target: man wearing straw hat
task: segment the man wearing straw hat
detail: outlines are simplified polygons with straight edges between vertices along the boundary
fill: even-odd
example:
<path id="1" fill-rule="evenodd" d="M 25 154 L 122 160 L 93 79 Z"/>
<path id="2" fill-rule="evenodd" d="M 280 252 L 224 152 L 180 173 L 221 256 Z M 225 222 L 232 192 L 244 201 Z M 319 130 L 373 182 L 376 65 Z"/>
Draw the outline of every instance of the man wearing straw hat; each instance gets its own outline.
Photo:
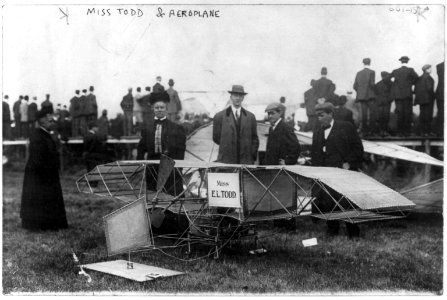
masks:
<path id="1" fill-rule="evenodd" d="M 246 94 L 242 85 L 233 85 L 231 91 L 229 91 L 231 105 L 227 108 L 217 113 L 214 118 L 213 125 L 213 140 L 219 147 L 217 162 L 233 164 L 253 164 L 257 158 L 257 153 L 259 145 L 259 141 L 257 133 L 257 127 L 255 115 L 242 107 L 242 103 Z"/>

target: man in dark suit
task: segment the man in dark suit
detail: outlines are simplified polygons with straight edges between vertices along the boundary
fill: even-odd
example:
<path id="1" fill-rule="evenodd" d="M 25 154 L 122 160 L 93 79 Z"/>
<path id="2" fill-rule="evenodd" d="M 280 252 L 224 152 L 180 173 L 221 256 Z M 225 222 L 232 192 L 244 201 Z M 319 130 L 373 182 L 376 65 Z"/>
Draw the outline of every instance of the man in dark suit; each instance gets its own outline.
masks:
<path id="1" fill-rule="evenodd" d="M 292 127 L 288 126 L 281 117 L 281 108 L 279 103 L 273 103 L 268 105 L 265 111 L 267 112 L 270 124 L 271 125 L 268 136 L 265 157 L 264 165 L 292 165 L 296 164 L 300 153 L 300 145 Z"/>
<path id="2" fill-rule="evenodd" d="M 356 101 L 360 103 L 361 108 L 362 120 L 362 132 L 366 135 L 372 135 L 377 133 L 377 106 L 375 100 L 374 86 L 375 84 L 375 71 L 370 69 L 371 60 L 372 59 L 368 58 L 363 59 L 364 69 L 356 73 L 355 81 L 353 87 L 357 94 L 356 97 Z"/>
<path id="3" fill-rule="evenodd" d="M 356 171 L 360 169 L 363 153 L 363 145 L 353 125 L 347 122 L 336 121 L 333 117 L 334 111 L 334 106 L 330 103 L 325 103 L 316 105 L 316 110 L 319 122 L 321 123 L 321 127 L 314 133 L 312 143 L 312 164 L 316 166 L 333 167 Z M 318 188 L 314 192 L 316 197 L 315 204 L 312 209 L 313 213 L 318 213 L 317 207 L 322 212 L 331 212 L 334 208 L 335 204 L 330 196 L 326 194 L 323 190 Z M 327 232 L 330 236 L 337 234 L 339 229 L 339 221 L 327 221 L 328 228 Z M 359 228 L 356 224 L 346 223 L 347 232 L 350 237 L 359 237 Z M 340 199 L 336 195 L 334 199 Z M 336 192 L 331 190 L 331 194 Z"/>
<path id="4" fill-rule="evenodd" d="M 339 121 L 348 122 L 355 126 L 355 123 L 353 117 L 353 112 L 350 110 L 344 107 L 347 101 L 347 97 L 344 95 L 340 96 L 333 99 L 334 109 L 334 119 Z"/>
<path id="5" fill-rule="evenodd" d="M 321 68 L 321 78 L 315 81 L 314 89 L 315 91 L 315 96 L 317 100 L 320 99 L 324 98 L 324 100 L 320 100 L 320 102 L 324 102 L 330 99 L 332 95 L 335 90 L 335 86 L 332 81 L 327 78 L 327 74 L 328 72 L 326 67 Z"/>
<path id="6" fill-rule="evenodd" d="M 41 109 L 44 110 L 49 111 L 52 115 L 54 112 L 53 104 L 50 100 L 50 94 L 46 94 L 46 98 L 41 104 Z"/>
<path id="7" fill-rule="evenodd" d="M 390 94 L 391 86 L 390 73 L 382 70 L 381 75 L 382 80 L 381 80 L 374 86 L 376 96 L 376 100 L 378 111 L 377 110 L 378 121 L 380 132 L 379 132 L 382 137 L 385 137 L 389 135 L 389 130 L 388 126 L 390 119 L 390 113 L 392 98 L 391 100 Z"/>
<path id="8" fill-rule="evenodd" d="M 165 92 L 159 93 L 152 93 L 150 99 L 152 105 L 154 110 L 154 119 L 147 123 L 141 132 L 142 137 L 137 147 L 137 159 L 141 160 L 145 159 L 145 153 L 147 160 L 160 160 L 162 154 L 174 159 L 183 160 L 186 147 L 186 136 L 183 127 L 167 119 L 167 104 L 170 100 L 169 95 Z M 167 181 L 166 185 L 169 194 L 178 195 L 183 189 L 181 178 L 180 170 L 176 169 L 177 174 L 172 173 Z M 156 182 L 148 177 L 148 190 L 156 190 Z M 158 170 L 152 169 L 151 174 L 156 178 Z"/>
<path id="9" fill-rule="evenodd" d="M 123 98 L 120 104 L 121 107 L 123 111 L 124 115 L 123 127 L 124 135 L 127 136 L 131 135 L 131 134 L 133 130 L 133 106 L 134 102 L 132 92 L 132 88 L 128 88 L 128 92 Z"/>
<path id="10" fill-rule="evenodd" d="M 162 78 L 161 76 L 157 76 L 156 78 L 156 82 L 152 89 L 153 93 L 161 93 L 165 91 L 165 89 L 163 85 L 161 83 Z"/>
<path id="11" fill-rule="evenodd" d="M 431 70 L 431 65 L 427 64 L 422 67 L 423 73 L 419 78 L 415 85 L 415 99 L 414 106 L 419 104 L 420 110 L 419 120 L 420 134 L 424 136 L 428 136 L 432 133 L 431 130 L 431 124 L 433 117 L 433 113 L 435 97 L 434 84 L 434 79 L 430 76 Z"/>
<path id="12" fill-rule="evenodd" d="M 38 108 L 37 101 L 37 97 L 34 96 L 30 104 L 29 103 L 27 114 L 28 112 L 28 122 L 29 132 L 31 133 L 34 129 L 36 126 L 37 116 Z"/>
<path id="13" fill-rule="evenodd" d="M 8 102 L 9 96 L 5 94 L 4 99 L 2 105 L 2 123 L 3 125 L 2 129 L 3 135 L 3 139 L 10 139 L 11 137 L 10 133 L 11 123 L 11 116 L 10 107 Z"/>
<path id="14" fill-rule="evenodd" d="M 395 100 L 397 117 L 397 127 L 398 135 L 403 136 L 409 136 L 411 131 L 412 115 L 412 98 L 413 94 L 412 87 L 416 83 L 418 76 L 414 69 L 406 66 L 409 60 L 408 56 L 403 56 L 399 59 L 403 65 L 399 68 L 392 71 L 391 76 L 394 81 L 391 88 L 391 97 Z"/>
<path id="15" fill-rule="evenodd" d="M 259 139 L 257 133 L 257 125 L 255 115 L 242 107 L 242 103 L 246 94 L 242 85 L 233 85 L 232 90 L 229 91 L 231 104 L 228 108 L 217 113 L 213 120 L 213 140 L 219 147 L 219 151 L 217 161 L 230 164 L 254 164 L 257 158 L 257 153 L 259 145 Z"/>
<path id="16" fill-rule="evenodd" d="M 314 132 L 317 127 L 318 122 L 317 119 L 315 111 L 315 105 L 317 104 L 317 100 L 314 86 L 316 81 L 313 78 L 310 83 L 311 87 L 311 88 L 304 93 L 304 101 L 306 110 L 306 114 L 308 118 L 308 122 L 305 128 L 305 131 L 310 131 Z"/>
<path id="17" fill-rule="evenodd" d="M 15 138 L 19 138 L 22 137 L 22 134 L 20 130 L 20 123 L 21 119 L 20 110 L 20 106 L 24 96 L 20 95 L 18 100 L 13 104 L 13 114 L 15 126 L 14 130 L 14 134 Z"/>
<path id="18" fill-rule="evenodd" d="M 178 113 L 182 110 L 182 105 L 177 91 L 173 88 L 174 84 L 175 84 L 173 79 L 169 79 L 168 83 L 169 87 L 166 92 L 168 93 L 170 97 L 170 101 L 168 105 L 168 117 L 171 121 L 176 122 Z"/>
<path id="19" fill-rule="evenodd" d="M 79 117 L 80 121 L 79 122 L 80 134 L 83 136 L 87 134 L 88 128 L 87 117 L 89 114 L 87 102 L 87 90 L 83 88 L 82 93 L 82 94 L 79 99 Z"/>
<path id="20" fill-rule="evenodd" d="M 109 162 L 113 160 L 107 153 L 106 145 L 107 137 L 106 135 L 100 134 L 98 132 L 98 125 L 95 121 L 91 121 L 88 125 L 89 129 L 87 133 L 84 137 L 84 141 L 83 146 L 84 146 L 83 155 L 84 162 L 87 170 L 89 172 L 96 166 L 105 163 Z"/>
<path id="21" fill-rule="evenodd" d="M 56 230 L 68 227 L 62 191 L 59 176 L 59 154 L 57 150 L 56 144 L 50 133 L 50 129 L 54 121 L 53 116 L 48 109 L 43 109 L 37 113 L 39 128 L 34 129 L 30 138 L 29 151 L 29 155 L 25 169 L 21 202 L 20 215 L 22 222 L 22 227 L 31 230 Z"/>
<path id="22" fill-rule="evenodd" d="M 87 116 L 86 114 L 87 121 L 86 119 L 87 124 L 91 122 L 95 122 L 97 120 L 98 116 L 98 107 L 96 97 L 96 95 L 94 95 L 94 87 L 90 85 L 89 90 L 90 93 L 86 96 L 86 106 Z"/>
<path id="23" fill-rule="evenodd" d="M 437 108 L 436 127 L 436 131 L 437 135 L 443 137 L 444 127 L 444 61 L 436 66 L 437 73 L 438 77 L 438 84 L 436 90 L 436 102 Z"/>
<path id="24" fill-rule="evenodd" d="M 73 137 L 76 137 L 80 135 L 80 91 L 76 89 L 75 94 L 71 99 L 70 101 L 69 112 L 71 116 L 72 124 L 72 126 L 71 133 Z"/>

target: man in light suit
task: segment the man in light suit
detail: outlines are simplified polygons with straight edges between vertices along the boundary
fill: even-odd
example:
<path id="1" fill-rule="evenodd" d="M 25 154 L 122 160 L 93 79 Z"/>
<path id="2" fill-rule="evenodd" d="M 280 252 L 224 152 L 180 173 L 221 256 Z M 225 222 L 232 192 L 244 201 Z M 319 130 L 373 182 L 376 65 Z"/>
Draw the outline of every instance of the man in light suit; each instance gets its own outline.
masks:
<path id="1" fill-rule="evenodd" d="M 213 123 L 213 140 L 219 147 L 218 162 L 233 164 L 254 164 L 257 158 L 257 153 L 259 145 L 259 141 L 257 133 L 257 127 L 255 115 L 242 107 L 242 103 L 246 94 L 242 85 L 233 85 L 232 90 L 228 91 L 230 94 L 231 105 L 227 108 L 217 113 L 214 118 Z"/>
<path id="2" fill-rule="evenodd" d="M 399 59 L 403 65 L 399 68 L 392 71 L 391 76 L 394 81 L 391 88 L 391 97 L 395 100 L 397 117 L 397 127 L 398 135 L 403 136 L 409 136 L 411 131 L 413 92 L 412 88 L 415 84 L 418 78 L 418 76 L 414 69 L 406 66 L 409 60 L 408 56 L 403 56 Z"/>
<path id="3" fill-rule="evenodd" d="M 377 134 L 377 107 L 376 103 L 374 90 L 375 82 L 375 71 L 370 69 L 371 59 L 369 58 L 363 58 L 364 69 L 358 72 L 357 72 L 354 83 L 353 87 L 357 94 L 356 97 L 356 101 L 360 103 L 361 107 L 362 121 L 362 133 L 367 134 Z"/>
<path id="4" fill-rule="evenodd" d="M 317 166 L 341 168 L 356 171 L 360 170 L 363 153 L 363 145 L 354 127 L 351 123 L 334 120 L 334 107 L 332 103 L 317 104 L 315 108 L 321 126 L 313 135 L 311 153 L 312 161 L 312 165 Z M 312 208 L 312 213 L 317 213 L 321 212 L 326 213 L 337 209 L 331 197 L 319 187 L 316 187 L 313 192 L 316 197 L 315 204 Z M 338 234 L 339 228 L 339 222 L 335 220 L 329 220 L 327 223 L 327 235 L 334 235 Z M 347 232 L 350 237 L 359 237 L 359 228 L 356 224 L 346 223 Z M 334 195 L 334 199 L 339 199 L 340 197 L 336 196 L 336 192 L 327 187 L 327 190 Z"/>

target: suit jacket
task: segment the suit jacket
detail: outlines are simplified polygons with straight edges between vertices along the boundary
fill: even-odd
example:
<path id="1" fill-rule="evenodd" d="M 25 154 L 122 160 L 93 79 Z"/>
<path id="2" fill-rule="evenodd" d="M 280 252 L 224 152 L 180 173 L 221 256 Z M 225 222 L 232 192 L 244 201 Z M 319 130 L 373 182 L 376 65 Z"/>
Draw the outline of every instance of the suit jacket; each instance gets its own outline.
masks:
<path id="1" fill-rule="evenodd" d="M 257 125 L 255 115 L 241 107 L 239 126 L 237 124 L 232 112 L 231 106 L 226 109 L 217 113 L 214 118 L 213 123 L 213 141 L 219 145 L 218 161 L 224 163 L 253 164 L 256 159 L 259 145 L 259 141 L 257 133 Z"/>
<path id="2" fill-rule="evenodd" d="M 315 106 L 317 103 L 317 99 L 315 91 L 313 88 L 311 88 L 304 93 L 304 101 L 306 109 L 306 114 L 309 116 L 313 116 L 316 114 L 315 110 Z"/>
<path id="3" fill-rule="evenodd" d="M 364 68 L 364 69 L 356 73 L 355 81 L 353 87 L 357 94 L 355 98 L 359 101 L 375 98 L 374 88 L 375 82 L 375 71 L 372 70 L 368 68 Z"/>
<path id="4" fill-rule="evenodd" d="M 2 112 L 3 117 L 2 118 L 3 123 L 10 123 L 11 121 L 11 116 L 9 104 L 7 102 L 3 101 Z"/>
<path id="5" fill-rule="evenodd" d="M 74 96 L 70 101 L 69 111 L 71 116 L 74 118 L 76 118 L 80 116 L 80 97 Z"/>
<path id="6" fill-rule="evenodd" d="M 28 107 L 28 120 L 29 122 L 33 122 L 37 120 L 37 114 L 38 108 L 36 103 L 35 102 L 31 102 Z"/>
<path id="7" fill-rule="evenodd" d="M 153 87 L 152 92 L 155 93 L 160 93 L 165 91 L 165 89 L 163 85 L 161 85 L 158 81 Z"/>
<path id="8" fill-rule="evenodd" d="M 391 86 L 391 82 L 389 81 L 380 80 L 375 86 L 376 102 L 378 106 L 384 106 L 389 105 L 391 101 L 392 103 L 392 99 L 390 96 Z"/>
<path id="9" fill-rule="evenodd" d="M 53 113 L 54 113 L 53 104 L 50 100 L 47 100 L 43 101 L 41 105 L 41 109 L 46 109 L 48 112 Z"/>
<path id="10" fill-rule="evenodd" d="M 79 98 L 79 116 L 87 116 L 89 114 L 87 104 L 87 96 L 83 95 L 82 94 Z"/>
<path id="11" fill-rule="evenodd" d="M 21 101 L 20 99 L 15 102 L 14 101 L 13 108 L 13 115 L 15 120 L 20 121 L 20 107 Z M 16 125 L 17 127 L 17 124 Z"/>
<path id="12" fill-rule="evenodd" d="M 320 98 L 324 97 L 326 100 L 330 99 L 331 95 L 334 91 L 333 86 L 333 82 L 325 77 L 322 77 L 316 81 L 315 82 L 314 88 L 315 92 L 315 96 L 317 99 Z"/>
<path id="13" fill-rule="evenodd" d="M 391 88 L 391 95 L 392 99 L 403 99 L 407 98 L 412 97 L 413 93 L 412 90 L 412 86 L 417 82 L 418 76 L 414 69 L 406 66 L 399 67 L 401 68 L 393 70 L 391 74 L 391 78 L 395 78 Z"/>
<path id="14" fill-rule="evenodd" d="M 178 95 L 177 91 L 175 90 L 171 87 L 169 87 L 166 92 L 167 92 L 170 98 L 170 102 L 167 105 L 167 109 L 168 113 L 176 113 L 182 109 L 181 102 Z"/>
<path id="15" fill-rule="evenodd" d="M 436 95 L 438 110 L 441 106 L 439 104 L 444 101 L 444 62 L 441 63 L 436 66 L 436 67 L 438 78 L 438 85 L 436 89 Z"/>
<path id="16" fill-rule="evenodd" d="M 363 153 L 363 145 L 353 125 L 349 123 L 335 120 L 331 131 L 326 141 L 324 139 L 324 131 L 322 127 L 317 129 L 313 136 L 312 143 L 312 164 L 315 166 L 325 166 L 342 168 L 344 162 L 349 162 L 351 170 L 358 170 L 361 165 Z M 323 147 L 326 143 L 326 153 L 323 152 Z"/>
<path id="17" fill-rule="evenodd" d="M 338 107 L 340 108 L 335 108 L 334 113 L 334 119 L 340 121 L 344 122 L 348 122 L 355 126 L 355 123 L 353 117 L 353 112 L 350 110 L 344 107 Z"/>
<path id="18" fill-rule="evenodd" d="M 300 153 L 300 145 L 292 127 L 288 126 L 282 119 L 278 124 L 273 131 L 269 132 L 266 149 L 265 160 L 265 165 L 278 165 L 280 158 L 284 160 L 286 165 L 292 165 L 296 164 Z"/>
<path id="19" fill-rule="evenodd" d="M 133 110 L 133 97 L 131 93 L 127 93 L 123 98 L 120 104 L 120 105 L 124 112 L 132 112 Z"/>
<path id="20" fill-rule="evenodd" d="M 183 127 L 174 123 L 167 119 L 163 121 L 161 136 L 162 153 L 173 159 L 178 159 L 183 160 L 186 147 L 186 136 Z M 146 124 L 141 133 L 142 137 L 137 147 L 137 159 L 142 160 L 144 156 L 147 152 L 147 159 L 159 159 L 159 155 L 155 154 L 155 137 L 156 125 L 154 120 L 152 120 Z"/>
<path id="21" fill-rule="evenodd" d="M 98 113 L 98 108 L 96 98 L 97 97 L 93 94 L 88 94 L 86 97 L 86 111 L 87 115 L 94 115 L 96 118 Z"/>
<path id="22" fill-rule="evenodd" d="M 434 103 L 435 98 L 434 85 L 434 79 L 427 73 L 423 73 L 425 74 L 421 75 L 415 85 L 415 104 L 425 105 Z"/>

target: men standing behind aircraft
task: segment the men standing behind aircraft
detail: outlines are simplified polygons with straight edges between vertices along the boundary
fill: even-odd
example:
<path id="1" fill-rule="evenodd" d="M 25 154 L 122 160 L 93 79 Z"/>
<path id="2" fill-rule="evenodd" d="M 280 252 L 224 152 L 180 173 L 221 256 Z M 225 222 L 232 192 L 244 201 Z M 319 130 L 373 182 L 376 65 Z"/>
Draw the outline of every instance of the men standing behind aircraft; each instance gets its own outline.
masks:
<path id="1" fill-rule="evenodd" d="M 90 85 L 89 90 L 90 93 L 86 96 L 86 105 L 87 112 L 86 121 L 88 125 L 91 122 L 96 122 L 98 117 L 98 107 L 96 97 L 93 93 L 94 91 L 94 87 Z"/>
<path id="2" fill-rule="evenodd" d="M 130 136 L 132 132 L 133 122 L 133 103 L 132 88 L 128 88 L 128 92 L 123 98 L 120 104 L 124 114 L 124 123 L 123 121 L 124 135 L 126 136 Z"/>
<path id="3" fill-rule="evenodd" d="M 385 137 L 389 135 L 389 130 L 388 126 L 390 119 L 390 113 L 392 98 L 391 100 L 390 93 L 391 87 L 390 74 L 384 70 L 381 74 L 382 80 L 375 85 L 375 89 L 376 99 L 378 110 L 378 122 L 381 136 Z"/>
<path id="4" fill-rule="evenodd" d="M 304 93 L 304 100 L 308 121 L 304 131 L 310 131 L 314 132 L 317 127 L 318 122 L 317 119 L 315 111 L 315 105 L 317 104 L 317 100 L 314 86 L 316 81 L 313 78 L 310 83 L 311 87 L 311 88 Z"/>
<path id="5" fill-rule="evenodd" d="M 313 135 L 311 156 L 313 165 L 317 166 L 334 167 L 357 171 L 360 169 L 363 155 L 363 145 L 353 125 L 347 122 L 338 121 L 333 119 L 334 109 L 333 103 L 325 103 L 323 104 L 318 104 L 315 109 L 321 126 Z M 316 207 L 323 213 L 327 213 L 333 211 L 335 204 L 330 196 L 320 189 L 316 195 L 315 205 L 312 209 L 312 213 L 319 213 Z M 338 234 L 339 226 L 339 221 L 327 221 L 327 232 L 330 236 Z M 359 237 L 359 227 L 355 224 L 346 223 L 347 232 L 350 237 Z"/>
<path id="6" fill-rule="evenodd" d="M 418 76 L 414 69 L 406 66 L 409 60 L 408 56 L 403 56 L 399 59 L 403 65 L 400 68 L 393 70 L 391 74 L 391 78 L 395 78 L 391 88 L 391 95 L 392 99 L 395 99 L 397 118 L 397 130 L 399 136 L 409 136 L 411 131 L 412 115 L 412 94 L 413 96 L 412 86 L 416 83 Z"/>
<path id="7" fill-rule="evenodd" d="M 143 96 L 141 92 L 141 88 L 139 87 L 137 87 L 136 92 L 133 98 L 134 99 L 133 106 L 133 114 L 135 118 L 137 128 L 137 132 L 140 132 L 142 128 L 143 120 L 143 114 L 141 104 L 141 99 Z"/>
<path id="8" fill-rule="evenodd" d="M 266 106 L 265 112 L 267 112 L 270 125 L 270 128 L 268 136 L 265 157 L 264 165 L 292 165 L 296 164 L 300 153 L 300 145 L 292 127 L 287 125 L 281 117 L 281 110 L 280 103 L 273 103 Z"/>
<path id="9" fill-rule="evenodd" d="M 163 85 L 161 83 L 162 78 L 161 76 L 157 76 L 156 79 L 156 83 L 153 87 L 152 89 L 153 93 L 161 93 L 165 91 L 165 89 Z"/>
<path id="10" fill-rule="evenodd" d="M 28 125 L 29 131 L 27 132 L 31 133 L 36 126 L 37 116 L 38 108 L 37 101 L 37 97 L 34 96 L 32 101 L 31 102 L 28 107 L 28 121 L 29 123 Z"/>
<path id="11" fill-rule="evenodd" d="M 168 119 L 174 122 L 176 122 L 177 118 L 177 114 L 182 110 L 182 106 L 177 91 L 173 89 L 174 84 L 174 80 L 173 79 L 169 79 L 168 83 L 169 87 L 166 92 L 167 92 L 170 98 L 170 102 L 168 104 L 167 111 L 167 115 Z"/>
<path id="12" fill-rule="evenodd" d="M 377 106 L 375 102 L 375 95 L 374 91 L 375 81 L 375 71 L 370 69 L 370 65 L 371 61 L 370 58 L 363 58 L 364 69 L 356 73 L 355 81 L 353 87 L 357 94 L 356 97 L 356 101 L 360 103 L 362 118 L 362 133 L 366 135 L 373 134 L 377 133 L 377 119 L 377 114 L 376 110 Z"/>
<path id="13" fill-rule="evenodd" d="M 332 81 L 327 78 L 327 74 L 328 72 L 326 67 L 321 68 L 321 78 L 315 81 L 315 85 L 313 86 L 315 90 L 315 96 L 319 102 L 319 103 L 323 103 L 331 98 L 331 96 L 333 93 L 335 89 L 334 88 L 335 86 Z"/>
<path id="14" fill-rule="evenodd" d="M 431 124 L 433 117 L 433 113 L 435 97 L 434 84 L 434 79 L 430 76 L 431 70 L 431 65 L 427 64 L 422 67 L 423 73 L 416 82 L 415 87 L 415 100 L 414 105 L 419 104 L 420 110 L 419 120 L 420 134 L 423 136 L 428 136 L 432 133 L 431 130 Z"/>
<path id="15" fill-rule="evenodd" d="M 4 99 L 2 105 L 2 123 L 3 125 L 2 129 L 3 139 L 11 139 L 10 129 L 11 127 L 11 116 L 10 107 L 8 102 L 9 96 L 5 94 Z"/>
<path id="16" fill-rule="evenodd" d="M 444 121 L 444 61 L 436 66 L 438 78 L 438 84 L 436 90 L 436 102 L 437 108 L 436 127 L 436 131 L 437 135 L 443 137 Z"/>
<path id="17" fill-rule="evenodd" d="M 79 116 L 80 120 L 80 132 L 83 137 L 87 132 L 88 130 L 87 116 L 88 114 L 87 103 L 87 90 L 83 88 L 82 93 L 83 93 L 79 99 L 80 107 L 80 112 Z"/>
<path id="18" fill-rule="evenodd" d="M 259 141 L 257 133 L 257 127 L 255 115 L 242 107 L 242 103 L 246 94 L 242 85 L 233 85 L 232 90 L 228 91 L 230 94 L 231 105 L 227 108 L 217 113 L 214 118 L 213 123 L 213 140 L 219 147 L 217 162 L 233 164 L 253 164 L 257 158 L 257 153 L 259 145 Z"/>
<path id="19" fill-rule="evenodd" d="M 79 98 L 80 91 L 76 90 L 74 95 L 70 101 L 69 111 L 72 119 L 72 136 L 75 137 L 79 136 L 80 132 L 80 96 Z"/>
<path id="20" fill-rule="evenodd" d="M 50 100 L 50 94 L 46 94 L 46 98 L 45 101 L 42 102 L 41 107 L 42 110 L 45 110 L 52 114 L 54 113 L 53 103 Z"/>

